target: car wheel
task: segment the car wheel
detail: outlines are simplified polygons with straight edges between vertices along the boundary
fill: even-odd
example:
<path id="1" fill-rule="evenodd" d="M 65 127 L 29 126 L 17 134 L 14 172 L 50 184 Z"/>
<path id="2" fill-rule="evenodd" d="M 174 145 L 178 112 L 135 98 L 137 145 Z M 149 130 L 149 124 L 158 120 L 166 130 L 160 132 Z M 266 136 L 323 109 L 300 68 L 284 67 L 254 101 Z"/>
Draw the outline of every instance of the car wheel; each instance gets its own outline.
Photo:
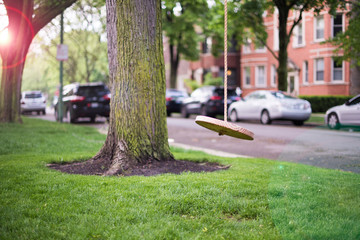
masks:
<path id="1" fill-rule="evenodd" d="M 237 113 L 235 109 L 234 108 L 231 112 L 230 116 L 228 117 L 230 117 L 230 121 L 233 122 L 237 122 L 238 118 L 237 117 Z"/>
<path id="2" fill-rule="evenodd" d="M 338 117 L 336 113 L 331 113 L 328 117 L 328 127 L 331 129 L 339 129 L 340 127 L 340 123 Z"/>
<path id="3" fill-rule="evenodd" d="M 293 124 L 296 126 L 302 126 L 304 123 L 304 121 L 293 121 Z"/>
<path id="4" fill-rule="evenodd" d="M 171 112 L 167 111 L 167 116 L 170 117 L 171 116 Z"/>
<path id="5" fill-rule="evenodd" d="M 96 117 L 90 117 L 90 122 L 93 123 L 95 122 Z"/>
<path id="6" fill-rule="evenodd" d="M 208 115 L 206 108 L 206 106 L 202 106 L 201 109 L 201 115 L 206 116 Z"/>
<path id="7" fill-rule="evenodd" d="M 72 110 L 67 110 L 66 114 L 66 118 L 68 119 L 70 123 L 75 123 L 76 122 L 76 118 L 74 117 L 72 112 L 70 111 Z"/>
<path id="8" fill-rule="evenodd" d="M 42 114 L 45 115 L 46 115 L 46 110 L 42 110 Z"/>
<path id="9" fill-rule="evenodd" d="M 269 113 L 267 110 L 263 110 L 261 114 L 260 121 L 262 124 L 271 124 L 271 121 Z"/>
<path id="10" fill-rule="evenodd" d="M 184 118 L 188 118 L 189 117 L 189 113 L 187 111 L 186 105 L 184 106 L 182 106 L 181 111 L 181 116 Z"/>

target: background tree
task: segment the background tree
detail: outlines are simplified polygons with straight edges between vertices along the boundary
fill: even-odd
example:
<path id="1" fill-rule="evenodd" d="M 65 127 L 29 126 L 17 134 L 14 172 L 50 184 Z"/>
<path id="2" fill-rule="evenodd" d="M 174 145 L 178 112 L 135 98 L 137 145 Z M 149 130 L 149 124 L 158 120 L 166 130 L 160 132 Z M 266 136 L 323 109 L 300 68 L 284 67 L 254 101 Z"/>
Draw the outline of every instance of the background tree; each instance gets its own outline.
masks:
<path id="1" fill-rule="evenodd" d="M 199 59 L 199 52 L 200 54 L 199 44 L 202 40 L 201 34 L 195 30 L 198 29 L 206 29 L 206 25 L 209 20 L 209 7 L 206 0 L 166 0 L 162 2 L 163 22 L 163 29 L 169 40 L 170 62 L 170 88 L 176 88 L 177 72 L 181 56 L 182 57 L 187 60 L 191 60 L 193 61 Z"/>
<path id="2" fill-rule="evenodd" d="M 22 78 L 25 60 L 29 47 L 34 37 L 38 32 L 42 28 L 54 18 L 62 12 L 68 7 L 72 5 L 76 0 L 4 0 L 3 3 L 6 9 L 9 23 L 7 29 L 8 32 L 11 39 L 9 45 L 0 45 L 0 53 L 2 60 L 2 71 L 0 91 L 0 122 L 21 122 L 20 111 L 20 98 Z"/>
<path id="3" fill-rule="evenodd" d="M 339 53 L 341 52 L 343 53 L 338 55 L 340 61 L 344 60 L 348 61 L 352 60 L 356 66 L 360 66 L 360 2 L 354 1 L 352 4 L 351 11 L 348 12 L 347 16 L 349 19 L 349 23 L 348 27 L 345 32 L 340 32 L 333 38 L 326 41 L 333 44 L 338 47 L 335 49 L 335 53 Z"/>
<path id="4" fill-rule="evenodd" d="M 360 72 L 360 1 L 352 1 L 350 11 L 346 14 L 349 20 L 349 24 L 345 32 L 340 32 L 333 38 L 326 41 L 336 46 L 334 52 L 337 56 L 337 61 L 347 61 L 351 62 L 352 66 L 352 75 L 356 76 L 350 79 L 351 83 L 350 94 L 356 95 L 360 93 L 360 78 L 359 80 Z"/>
<path id="5" fill-rule="evenodd" d="M 106 175 L 112 175 L 121 171 L 125 171 L 135 164 L 143 164 L 150 161 L 162 161 L 174 159 L 169 149 L 166 122 L 165 91 L 166 86 L 165 81 L 161 18 L 161 0 L 126 0 L 122 1 L 112 0 L 106 0 L 107 12 L 107 24 L 109 57 L 110 89 L 112 94 L 109 130 L 105 143 L 101 150 L 91 161 L 93 163 L 106 161 L 109 168 Z"/>

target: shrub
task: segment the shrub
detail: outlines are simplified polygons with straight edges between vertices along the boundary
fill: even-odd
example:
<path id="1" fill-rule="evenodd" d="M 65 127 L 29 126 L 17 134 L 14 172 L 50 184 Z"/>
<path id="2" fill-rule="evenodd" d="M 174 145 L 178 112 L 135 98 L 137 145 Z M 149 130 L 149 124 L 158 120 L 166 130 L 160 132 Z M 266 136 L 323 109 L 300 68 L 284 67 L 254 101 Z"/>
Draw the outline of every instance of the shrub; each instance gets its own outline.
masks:
<path id="1" fill-rule="evenodd" d="M 210 72 L 206 74 L 204 78 L 205 78 L 205 80 L 203 85 L 206 86 L 223 86 L 223 81 L 222 77 L 213 77 L 211 72 Z"/>
<path id="2" fill-rule="evenodd" d="M 193 91 L 200 87 L 200 85 L 196 80 L 188 79 L 184 79 L 185 86 L 189 89 L 187 90 L 190 90 L 191 93 Z"/>
<path id="3" fill-rule="evenodd" d="M 299 96 L 299 98 L 306 100 L 310 102 L 312 108 L 312 112 L 317 113 L 321 113 L 325 112 L 330 108 L 334 106 L 341 105 L 345 103 L 348 100 L 352 98 L 352 96 L 344 96 L 338 95 L 340 96 Z"/>

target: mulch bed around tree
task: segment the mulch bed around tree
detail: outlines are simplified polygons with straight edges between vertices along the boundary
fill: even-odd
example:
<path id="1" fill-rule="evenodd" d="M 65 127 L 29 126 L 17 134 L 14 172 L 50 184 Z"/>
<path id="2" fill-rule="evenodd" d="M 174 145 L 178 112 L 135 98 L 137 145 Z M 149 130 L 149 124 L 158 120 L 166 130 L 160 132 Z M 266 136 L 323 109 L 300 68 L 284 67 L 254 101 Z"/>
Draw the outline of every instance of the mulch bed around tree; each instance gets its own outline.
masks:
<path id="1" fill-rule="evenodd" d="M 176 174 L 180 174 L 183 172 L 210 172 L 227 169 L 231 166 L 226 166 L 215 163 L 205 162 L 199 163 L 188 161 L 173 160 L 171 161 L 166 161 L 162 162 L 156 161 L 151 161 L 145 164 L 133 166 L 131 169 L 124 171 L 117 172 L 115 175 L 124 176 L 132 176 L 137 175 L 146 176 L 150 176 L 168 173 Z M 108 168 L 110 167 L 105 164 L 106 161 L 93 161 L 89 160 L 84 162 L 77 162 L 62 164 L 55 163 L 53 164 L 49 164 L 48 166 L 53 169 L 72 174 L 93 175 L 104 175 Z"/>

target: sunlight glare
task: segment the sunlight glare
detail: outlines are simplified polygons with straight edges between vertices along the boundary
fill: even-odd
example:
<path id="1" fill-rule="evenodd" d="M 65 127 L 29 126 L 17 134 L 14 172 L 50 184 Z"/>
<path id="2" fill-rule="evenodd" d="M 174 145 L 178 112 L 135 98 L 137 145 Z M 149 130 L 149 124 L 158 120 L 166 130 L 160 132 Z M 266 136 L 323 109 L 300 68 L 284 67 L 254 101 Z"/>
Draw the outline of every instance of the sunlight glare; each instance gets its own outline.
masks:
<path id="1" fill-rule="evenodd" d="M 8 31 L 8 29 L 7 28 L 3 29 L 0 33 L 0 45 L 7 45 L 10 41 L 10 37 Z"/>

